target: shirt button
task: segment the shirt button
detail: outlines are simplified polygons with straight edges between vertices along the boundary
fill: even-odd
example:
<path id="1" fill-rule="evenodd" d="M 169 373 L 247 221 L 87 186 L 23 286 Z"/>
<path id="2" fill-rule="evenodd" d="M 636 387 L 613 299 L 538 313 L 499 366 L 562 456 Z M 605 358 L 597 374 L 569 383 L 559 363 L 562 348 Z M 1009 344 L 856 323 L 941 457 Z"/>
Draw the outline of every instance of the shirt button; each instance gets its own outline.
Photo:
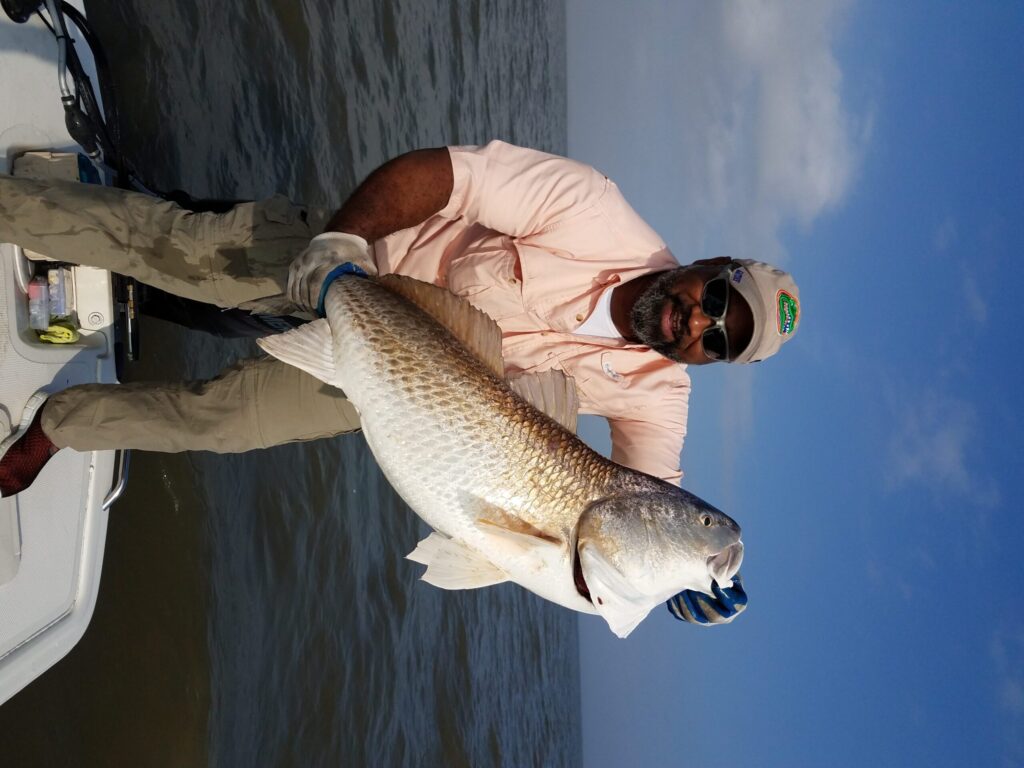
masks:
<path id="1" fill-rule="evenodd" d="M 578 322 L 582 322 L 585 318 L 585 316 L 581 313 L 580 313 L 576 315 L 576 319 Z"/>
<path id="2" fill-rule="evenodd" d="M 511 277 L 510 279 L 509 277 L 509 281 L 511 284 L 515 284 L 519 281 L 514 277 Z"/>

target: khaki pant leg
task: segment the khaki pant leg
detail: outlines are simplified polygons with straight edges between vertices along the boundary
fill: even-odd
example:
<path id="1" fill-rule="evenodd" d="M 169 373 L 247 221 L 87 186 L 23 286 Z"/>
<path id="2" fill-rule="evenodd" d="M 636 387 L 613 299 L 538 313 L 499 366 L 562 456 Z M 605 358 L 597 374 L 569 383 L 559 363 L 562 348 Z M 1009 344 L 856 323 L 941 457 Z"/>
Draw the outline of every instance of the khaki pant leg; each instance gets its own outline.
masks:
<path id="1" fill-rule="evenodd" d="M 206 450 L 221 453 L 235 453 L 287 443 L 321 438 L 358 430 L 360 425 L 356 410 L 340 391 L 291 366 L 267 357 L 240 361 L 211 381 L 170 384 L 133 383 L 116 385 L 80 385 L 53 395 L 45 404 L 42 416 L 42 429 L 56 445 L 82 451 L 125 448 L 163 452 Z"/>
<path id="2" fill-rule="evenodd" d="M 0 240 L 11 242 L 58 260 L 104 268 L 180 296 L 226 307 L 284 293 L 289 265 L 315 235 L 320 233 L 330 214 L 324 209 L 309 209 L 294 205 L 280 195 L 259 202 L 237 204 L 229 213 L 191 213 L 176 204 L 136 192 L 60 180 L 38 180 L 0 175 Z"/>

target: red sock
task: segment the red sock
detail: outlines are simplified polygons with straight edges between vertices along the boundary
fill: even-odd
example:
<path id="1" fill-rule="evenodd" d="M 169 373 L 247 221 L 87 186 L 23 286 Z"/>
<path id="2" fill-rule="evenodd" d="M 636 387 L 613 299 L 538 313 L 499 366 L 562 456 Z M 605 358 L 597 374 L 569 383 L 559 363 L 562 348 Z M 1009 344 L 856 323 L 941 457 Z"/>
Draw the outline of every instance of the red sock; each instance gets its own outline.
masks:
<path id="1" fill-rule="evenodd" d="M 5 497 L 12 496 L 28 488 L 51 457 L 59 450 L 49 439 L 42 430 L 41 423 L 42 408 L 40 407 L 27 431 L 14 443 L 0 461 L 0 496 Z"/>

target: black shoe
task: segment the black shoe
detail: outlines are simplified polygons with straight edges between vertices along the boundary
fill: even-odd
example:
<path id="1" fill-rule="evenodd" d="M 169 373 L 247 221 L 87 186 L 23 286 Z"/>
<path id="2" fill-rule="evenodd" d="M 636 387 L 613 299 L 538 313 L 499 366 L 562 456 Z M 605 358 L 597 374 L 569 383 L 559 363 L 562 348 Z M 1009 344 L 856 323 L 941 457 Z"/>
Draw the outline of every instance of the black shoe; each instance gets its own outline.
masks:
<path id="1" fill-rule="evenodd" d="M 0 496 L 7 497 L 20 493 L 31 485 L 49 460 L 59 450 L 45 434 L 41 426 L 42 407 L 46 399 L 46 393 L 38 392 L 30 398 L 23 411 L 21 422 L 16 430 L 0 444 Z"/>

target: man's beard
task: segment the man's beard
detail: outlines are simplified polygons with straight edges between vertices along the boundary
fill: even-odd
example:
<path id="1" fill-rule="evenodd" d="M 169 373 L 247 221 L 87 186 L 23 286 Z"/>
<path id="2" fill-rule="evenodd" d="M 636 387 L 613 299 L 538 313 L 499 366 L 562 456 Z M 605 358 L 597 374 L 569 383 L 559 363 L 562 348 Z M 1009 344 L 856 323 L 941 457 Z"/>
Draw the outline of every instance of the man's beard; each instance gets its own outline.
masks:
<path id="1" fill-rule="evenodd" d="M 630 320 L 633 333 L 641 342 L 660 354 L 676 362 L 682 362 L 678 347 L 678 340 L 664 341 L 661 325 L 661 315 L 666 301 L 678 304 L 679 298 L 670 293 L 670 289 L 683 271 L 689 267 L 680 267 L 661 273 L 643 292 L 637 299 L 631 311 Z"/>

